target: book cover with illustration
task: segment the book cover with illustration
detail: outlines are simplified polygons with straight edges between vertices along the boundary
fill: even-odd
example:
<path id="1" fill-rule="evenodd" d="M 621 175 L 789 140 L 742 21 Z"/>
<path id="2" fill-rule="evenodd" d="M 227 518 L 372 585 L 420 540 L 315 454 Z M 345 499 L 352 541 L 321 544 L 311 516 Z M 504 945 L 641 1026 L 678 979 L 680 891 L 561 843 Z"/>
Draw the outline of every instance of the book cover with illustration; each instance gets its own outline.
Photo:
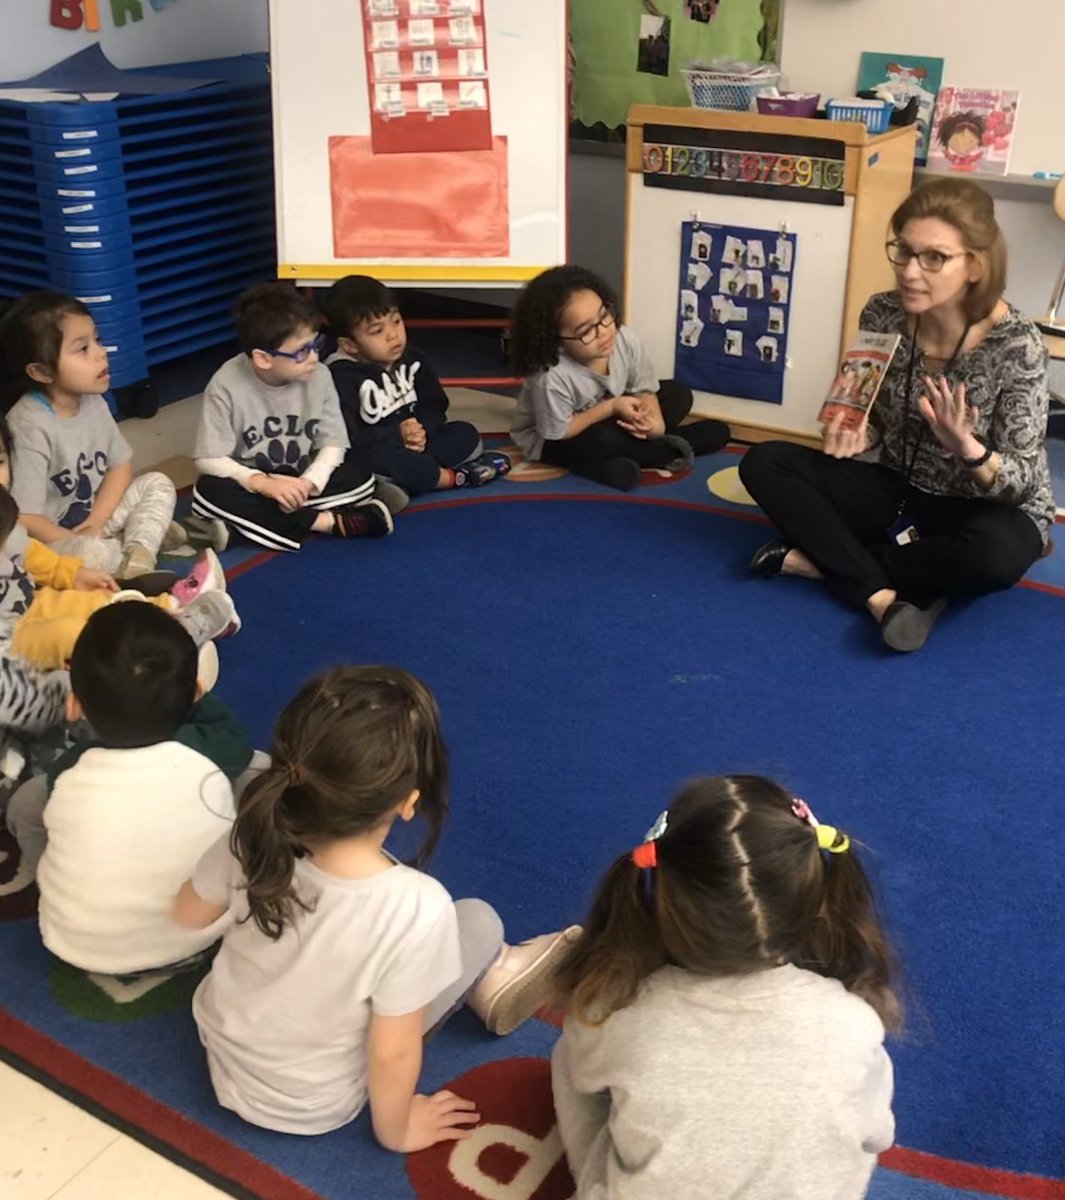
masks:
<path id="1" fill-rule="evenodd" d="M 1007 174 L 1020 97 L 1020 93 L 1012 90 L 959 88 L 947 86 L 940 88 L 936 104 L 928 163 L 930 168 L 945 171 L 960 171 L 1002 175 Z"/>
<path id="2" fill-rule="evenodd" d="M 819 422 L 829 424 L 842 414 L 841 427 L 847 429 L 859 429 L 866 420 L 879 391 L 888 367 L 901 339 L 901 335 L 896 333 L 860 332 L 846 351 L 831 389 L 822 406 L 818 418 Z"/>
<path id="3" fill-rule="evenodd" d="M 902 108 L 915 96 L 918 101 L 917 125 L 918 133 L 915 162 L 923 166 L 927 160 L 936 98 L 942 82 L 944 63 L 942 58 L 908 54 L 888 54 L 876 52 L 863 52 L 860 59 L 858 91 L 876 91 L 883 99 L 891 99 L 897 108 Z"/>

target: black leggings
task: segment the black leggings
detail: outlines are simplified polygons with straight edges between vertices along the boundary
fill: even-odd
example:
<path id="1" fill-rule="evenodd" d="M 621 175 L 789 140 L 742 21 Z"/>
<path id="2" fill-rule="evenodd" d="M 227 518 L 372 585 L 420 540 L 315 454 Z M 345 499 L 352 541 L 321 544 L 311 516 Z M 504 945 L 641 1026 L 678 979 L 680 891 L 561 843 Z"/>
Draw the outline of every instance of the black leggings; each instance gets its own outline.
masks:
<path id="1" fill-rule="evenodd" d="M 877 590 L 894 590 L 900 597 L 920 604 L 938 596 L 975 596 L 1012 587 L 1044 551 L 1040 533 L 1032 519 L 1020 509 L 990 500 L 933 496 L 904 486 L 897 473 L 879 464 L 830 457 L 819 450 L 784 442 L 767 442 L 750 448 L 738 467 L 745 487 L 791 544 L 802 550 L 831 584 L 848 601 L 861 608 Z M 906 517 L 920 530 L 919 540 L 900 546 L 888 535 L 904 498 Z"/>
<path id="2" fill-rule="evenodd" d="M 575 474 L 598 478 L 597 467 L 609 459 L 628 458 L 644 469 L 663 468 L 678 458 L 678 448 L 660 439 L 640 439 L 620 428 L 616 421 L 608 419 L 597 423 L 570 439 L 545 441 L 540 457 L 543 462 L 566 468 Z M 696 453 L 707 453 L 719 449 L 728 441 L 729 429 L 721 422 L 705 421 L 680 429 L 681 423 L 691 410 L 693 397 L 691 389 L 672 380 L 660 382 L 658 398 L 667 433 L 684 437 L 695 429 L 699 430 L 701 445 L 692 446 Z"/>

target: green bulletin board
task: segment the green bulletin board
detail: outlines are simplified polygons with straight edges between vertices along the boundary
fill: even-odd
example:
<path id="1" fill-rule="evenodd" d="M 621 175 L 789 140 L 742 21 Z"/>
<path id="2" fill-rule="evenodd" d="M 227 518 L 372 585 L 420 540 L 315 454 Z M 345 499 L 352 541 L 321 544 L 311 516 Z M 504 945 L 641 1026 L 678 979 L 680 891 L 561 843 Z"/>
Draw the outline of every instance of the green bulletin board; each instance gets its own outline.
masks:
<path id="1" fill-rule="evenodd" d="M 763 14 L 763 7 L 772 9 L 772 27 L 775 32 L 777 0 L 721 0 L 712 21 L 705 23 L 690 18 L 685 0 L 570 0 L 570 30 L 574 59 L 573 90 L 574 119 L 588 126 L 601 122 L 611 129 L 625 124 L 630 105 L 637 103 L 684 106 L 690 101 L 680 68 L 692 60 L 731 58 L 758 62 L 763 56 L 760 39 L 770 14 Z M 669 19 L 669 75 L 642 74 L 636 70 L 642 17 L 655 13 Z"/>

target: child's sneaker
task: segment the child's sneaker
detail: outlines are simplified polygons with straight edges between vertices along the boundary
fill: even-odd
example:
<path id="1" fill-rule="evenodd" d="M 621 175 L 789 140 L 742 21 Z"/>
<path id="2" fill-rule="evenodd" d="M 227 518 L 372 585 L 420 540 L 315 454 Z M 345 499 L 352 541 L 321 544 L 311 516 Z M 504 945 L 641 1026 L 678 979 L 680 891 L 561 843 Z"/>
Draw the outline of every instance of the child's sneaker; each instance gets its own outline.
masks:
<path id="1" fill-rule="evenodd" d="M 410 497 L 407 491 L 392 481 L 376 475 L 373 498 L 383 503 L 393 517 L 406 509 L 410 502 Z"/>
<path id="2" fill-rule="evenodd" d="M 479 459 L 475 459 L 462 464 L 454 469 L 454 488 L 476 488 L 491 482 L 497 477 L 497 471 L 493 466 Z"/>
<path id="3" fill-rule="evenodd" d="M 335 536 L 343 538 L 373 538 L 386 536 L 392 533 L 394 528 L 392 517 L 386 505 L 380 500 L 373 499 L 362 503 L 333 510 L 332 514 L 334 523 L 333 532 Z"/>
<path id="4" fill-rule="evenodd" d="M 168 553 L 187 545 L 189 540 L 187 532 L 180 522 L 171 519 L 160 547 L 161 553 Z"/>
<path id="5" fill-rule="evenodd" d="M 182 609 L 202 594 L 215 591 L 225 592 L 226 588 L 225 574 L 219 559 L 213 550 L 205 548 L 197 558 L 187 576 L 172 586 L 169 591 Z"/>
<path id="6" fill-rule="evenodd" d="M 204 518 L 193 515 L 186 518 L 185 524 L 189 540 L 194 543 L 205 544 L 220 555 L 229 546 L 230 534 L 228 526 L 221 520 L 217 518 Z"/>
<path id="7" fill-rule="evenodd" d="M 506 455 L 499 452 L 489 451 L 481 454 L 476 461 L 485 462 L 494 467 L 497 476 L 501 477 L 510 472 L 512 465 L 511 459 Z"/>
<path id="8" fill-rule="evenodd" d="M 209 591 L 201 594 L 174 615 L 199 647 L 210 641 L 232 635 L 240 630 L 242 623 L 231 597 L 223 591 Z"/>
<path id="9" fill-rule="evenodd" d="M 467 998 L 467 1002 L 482 1020 L 489 1031 L 501 1035 L 511 1032 L 540 1009 L 552 996 L 554 971 L 581 931 L 580 926 L 572 926 L 560 932 L 538 936 L 516 946 L 504 945 L 499 956 Z"/>

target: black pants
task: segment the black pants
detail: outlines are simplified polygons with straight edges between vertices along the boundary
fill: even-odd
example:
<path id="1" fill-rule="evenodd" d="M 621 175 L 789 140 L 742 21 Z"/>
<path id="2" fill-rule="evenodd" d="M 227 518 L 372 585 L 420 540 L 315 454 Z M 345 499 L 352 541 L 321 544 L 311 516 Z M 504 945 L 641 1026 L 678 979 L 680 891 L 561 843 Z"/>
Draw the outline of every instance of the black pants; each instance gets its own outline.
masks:
<path id="1" fill-rule="evenodd" d="M 399 442 L 394 445 L 385 444 L 373 447 L 361 459 L 374 473 L 387 477 L 412 494 L 422 494 L 438 489 L 440 467 L 454 468 L 467 461 L 480 451 L 481 437 L 476 428 L 467 422 L 456 421 L 447 423 L 427 437 L 426 450 L 419 452 L 408 450 Z"/>
<path id="2" fill-rule="evenodd" d="M 283 511 L 275 500 L 245 490 L 236 480 L 208 475 L 200 476 L 193 490 L 192 511 L 200 517 L 221 519 L 234 532 L 255 543 L 277 551 L 298 551 L 320 512 L 362 502 L 373 497 L 374 477 L 363 467 L 345 462 L 336 468 L 322 493 L 310 499 L 304 507 L 291 513 Z"/>
<path id="3" fill-rule="evenodd" d="M 922 603 L 939 596 L 975 596 L 1014 586 L 1043 551 L 1042 539 L 1034 522 L 1020 509 L 990 500 L 940 497 L 905 488 L 897 473 L 878 464 L 832 458 L 815 449 L 784 442 L 766 442 L 751 448 L 739 464 L 743 484 L 790 543 L 802 550 L 843 597 L 860 608 L 874 592 L 889 588 L 912 602 Z M 918 541 L 899 546 L 888 534 L 905 499 L 905 517 L 919 529 Z"/>
<path id="4" fill-rule="evenodd" d="M 678 457 L 676 448 L 658 439 L 640 439 L 620 428 L 616 421 L 608 419 L 599 422 L 572 438 L 545 441 L 540 461 L 567 468 L 575 474 L 596 477 L 596 466 L 611 458 L 628 458 L 644 469 L 663 468 Z M 698 444 L 692 446 L 696 454 L 713 452 L 725 445 L 729 437 L 729 428 L 721 422 L 701 421 L 697 425 L 680 428 L 681 423 L 691 410 L 693 397 L 691 389 L 672 380 L 660 382 L 658 398 L 667 433 L 687 438 L 695 429 L 699 431 Z"/>

